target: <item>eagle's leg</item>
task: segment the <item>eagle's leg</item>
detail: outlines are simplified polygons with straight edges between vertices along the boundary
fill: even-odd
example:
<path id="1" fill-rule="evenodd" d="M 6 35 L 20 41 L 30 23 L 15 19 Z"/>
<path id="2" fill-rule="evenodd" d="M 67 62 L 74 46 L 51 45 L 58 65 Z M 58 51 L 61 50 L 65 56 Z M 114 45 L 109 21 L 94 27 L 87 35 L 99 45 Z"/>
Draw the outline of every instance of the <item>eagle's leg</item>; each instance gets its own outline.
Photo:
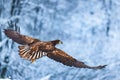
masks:
<path id="1" fill-rule="evenodd" d="M 37 59 L 31 59 L 31 63 L 32 63 Z"/>

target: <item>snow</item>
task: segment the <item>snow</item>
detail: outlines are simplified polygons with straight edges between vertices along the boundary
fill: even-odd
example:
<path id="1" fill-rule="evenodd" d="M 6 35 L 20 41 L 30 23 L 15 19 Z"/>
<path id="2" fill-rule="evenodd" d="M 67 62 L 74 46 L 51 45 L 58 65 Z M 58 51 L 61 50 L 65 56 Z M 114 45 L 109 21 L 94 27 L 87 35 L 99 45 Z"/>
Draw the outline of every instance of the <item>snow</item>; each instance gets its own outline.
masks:
<path id="1" fill-rule="evenodd" d="M 25 0 L 19 1 L 17 5 L 12 3 L 12 1 L 5 0 L 5 1 L 1 0 L 0 7 L 0 76 L 1 80 L 5 78 L 9 79 L 24 80 L 120 80 L 119 73 L 120 75 L 120 61 L 120 55 L 119 57 L 120 51 L 120 6 L 120 1 L 118 0 L 42 0 Z M 3 32 L 3 29 L 7 28 L 11 28 L 15 29 L 15 26 L 9 27 L 7 23 L 11 19 L 14 23 L 17 18 L 18 20 L 17 24 L 20 28 L 20 30 L 21 34 L 22 34 L 37 38 L 44 41 L 48 41 L 58 39 L 62 40 L 63 44 L 62 45 L 58 45 L 55 47 L 59 48 L 64 51 L 78 60 L 82 61 L 89 65 L 94 66 L 107 64 L 106 68 L 101 70 L 81 69 L 73 67 L 66 66 L 62 64 L 50 59 L 46 57 L 43 57 L 37 60 L 33 63 L 31 63 L 28 61 L 21 58 L 20 57 L 18 53 L 18 44 L 14 43 L 5 36 Z M 11 15 L 11 4 L 16 6 L 13 11 L 13 15 Z M 6 70 L 4 75 L 3 71 L 5 68 Z M 20 0 L 15 0 L 18 1 Z"/>
<path id="2" fill-rule="evenodd" d="M 10 79 L 0 79 L 1 80 L 12 80 Z"/>

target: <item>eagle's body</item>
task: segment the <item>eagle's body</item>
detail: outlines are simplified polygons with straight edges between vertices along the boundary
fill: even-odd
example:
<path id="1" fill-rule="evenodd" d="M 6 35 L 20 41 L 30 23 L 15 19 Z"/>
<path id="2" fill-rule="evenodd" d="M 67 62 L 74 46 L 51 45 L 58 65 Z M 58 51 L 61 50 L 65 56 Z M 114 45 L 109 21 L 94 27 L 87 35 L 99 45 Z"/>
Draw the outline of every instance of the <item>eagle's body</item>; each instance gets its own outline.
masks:
<path id="1" fill-rule="evenodd" d="M 87 65 L 80 61 L 79 61 L 67 54 L 63 51 L 55 47 L 55 45 L 61 43 L 61 41 L 59 40 L 49 41 L 47 42 L 41 41 L 37 39 L 33 38 L 23 35 L 22 35 L 19 33 L 13 30 L 9 29 L 5 29 L 4 34 L 5 32 L 6 36 L 10 38 L 14 41 L 22 45 L 18 46 L 19 50 L 19 55 L 23 58 L 31 61 L 32 62 L 33 62 L 37 59 L 41 57 L 46 56 L 50 58 L 55 60 L 56 61 L 63 63 L 64 65 L 77 67 L 80 68 L 85 68 L 96 69 L 100 69 L 105 67 L 106 65 L 101 66 L 91 67 Z"/>

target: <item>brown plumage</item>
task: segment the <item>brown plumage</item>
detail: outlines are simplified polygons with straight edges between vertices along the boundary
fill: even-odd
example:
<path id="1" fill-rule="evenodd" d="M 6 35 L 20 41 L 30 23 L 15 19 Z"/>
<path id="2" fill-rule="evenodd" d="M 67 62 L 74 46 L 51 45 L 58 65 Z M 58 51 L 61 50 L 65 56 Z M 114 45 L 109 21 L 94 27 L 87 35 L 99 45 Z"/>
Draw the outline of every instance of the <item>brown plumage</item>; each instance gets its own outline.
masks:
<path id="1" fill-rule="evenodd" d="M 56 61 L 63 63 L 64 65 L 77 67 L 78 68 L 82 68 L 97 69 L 101 69 L 105 67 L 106 65 L 99 66 L 93 67 L 87 65 L 80 61 L 79 61 L 67 54 L 63 51 L 55 47 L 56 44 L 63 43 L 59 40 L 49 41 L 47 42 L 41 41 L 37 39 L 29 37 L 28 36 L 22 35 L 19 33 L 13 30 L 9 29 L 5 29 L 4 32 L 6 36 L 10 38 L 14 41 L 22 45 L 18 46 L 19 50 L 19 55 L 23 58 L 29 60 L 33 62 L 37 59 L 41 57 L 46 56 L 50 58 L 55 60 Z"/>

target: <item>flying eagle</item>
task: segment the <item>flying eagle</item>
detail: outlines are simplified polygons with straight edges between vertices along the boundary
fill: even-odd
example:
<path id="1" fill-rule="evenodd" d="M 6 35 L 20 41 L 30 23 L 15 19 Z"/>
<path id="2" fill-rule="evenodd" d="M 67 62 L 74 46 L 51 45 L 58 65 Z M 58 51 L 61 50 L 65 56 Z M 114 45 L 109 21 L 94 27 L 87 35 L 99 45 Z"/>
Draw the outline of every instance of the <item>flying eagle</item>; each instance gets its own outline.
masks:
<path id="1" fill-rule="evenodd" d="M 46 56 L 50 58 L 55 60 L 55 61 L 63 63 L 64 65 L 77 67 L 78 68 L 82 68 L 97 69 L 101 69 L 105 67 L 107 65 L 103 65 L 92 67 L 87 65 L 80 61 L 79 61 L 67 54 L 63 51 L 55 47 L 57 44 L 61 44 L 62 42 L 60 40 L 56 40 L 45 42 L 31 37 L 25 36 L 27 35 L 22 35 L 16 31 L 9 29 L 4 29 L 4 32 L 6 36 L 10 38 L 14 41 L 22 45 L 18 46 L 19 50 L 19 54 L 22 58 L 32 61 L 30 62 L 34 62 L 37 59 L 42 58 L 40 57 Z"/>

